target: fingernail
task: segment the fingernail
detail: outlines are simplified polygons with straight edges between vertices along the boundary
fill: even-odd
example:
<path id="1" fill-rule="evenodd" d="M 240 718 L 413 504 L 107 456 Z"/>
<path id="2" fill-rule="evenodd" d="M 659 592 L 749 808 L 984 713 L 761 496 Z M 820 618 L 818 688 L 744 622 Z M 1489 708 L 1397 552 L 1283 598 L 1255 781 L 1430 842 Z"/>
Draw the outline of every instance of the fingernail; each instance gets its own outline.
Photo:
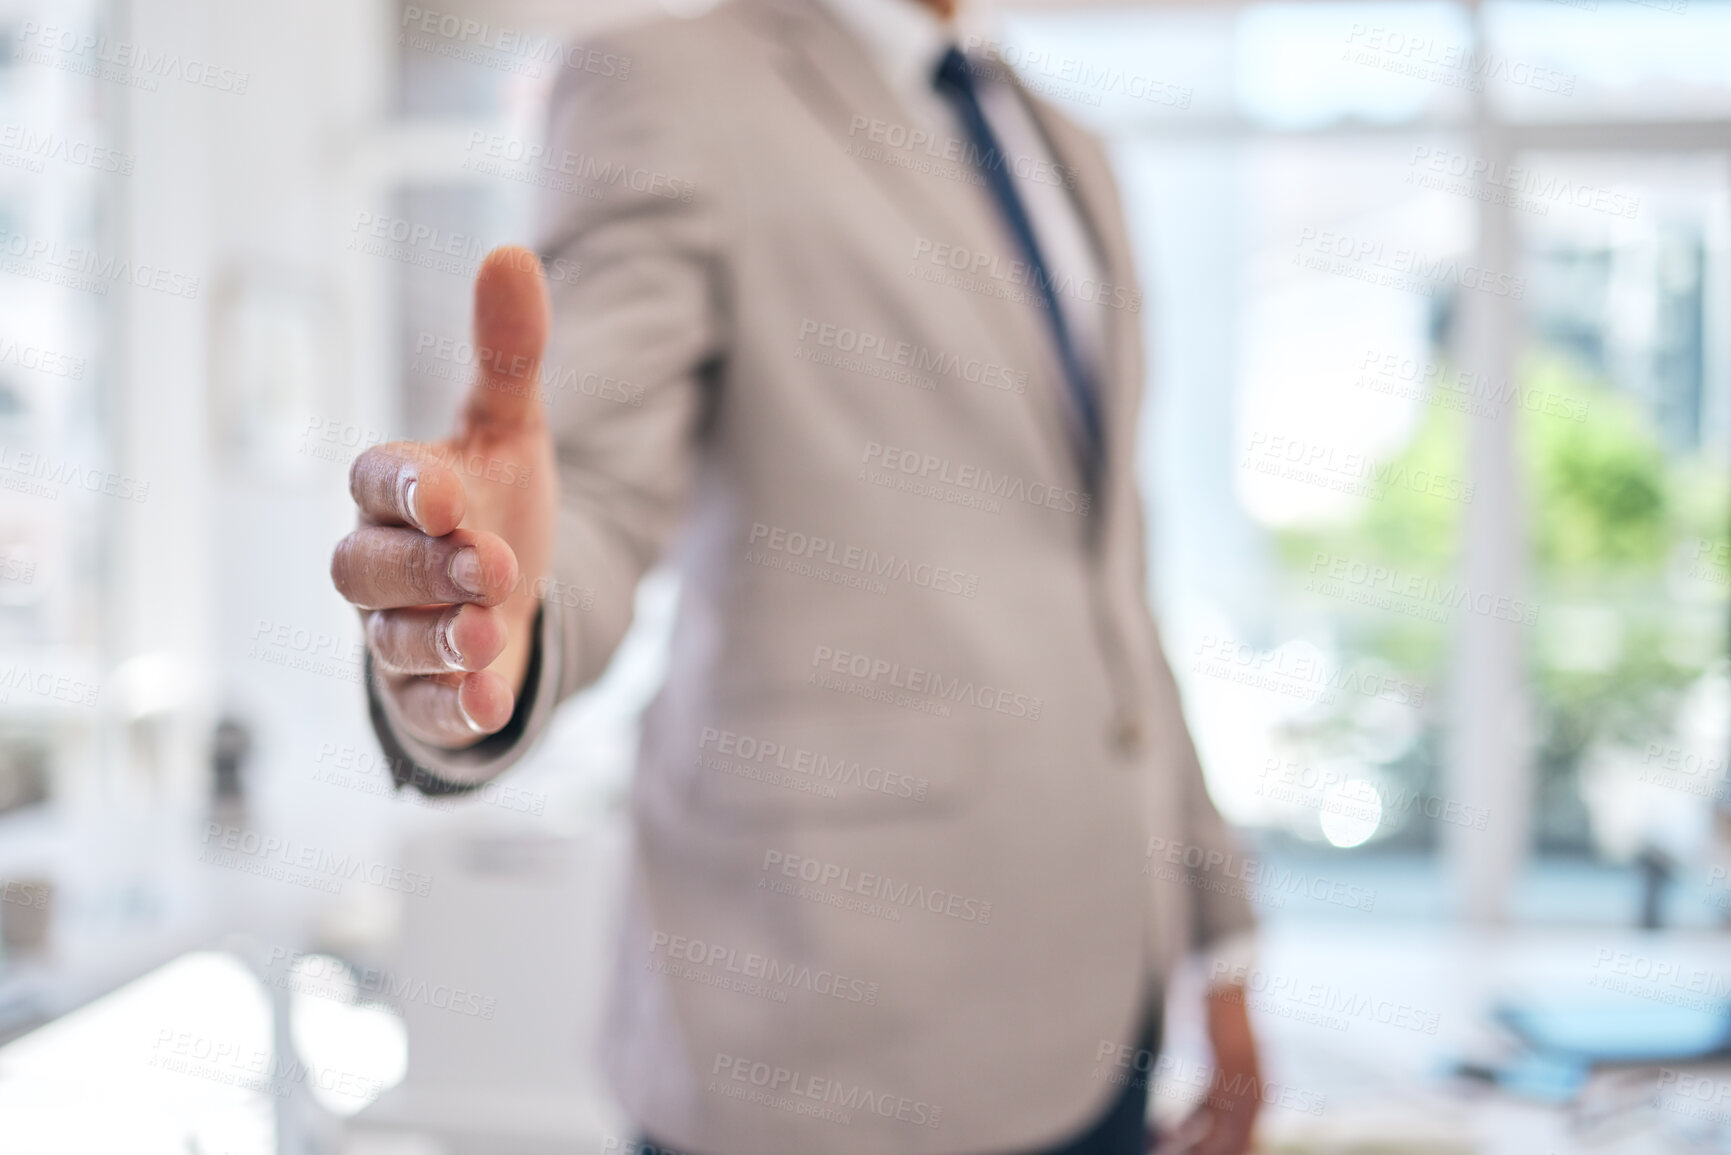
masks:
<path id="1" fill-rule="evenodd" d="M 398 493 L 399 512 L 407 523 L 419 527 L 419 522 L 415 510 L 415 498 L 418 487 L 418 478 L 413 474 L 407 474 L 400 479 Z"/>
<path id="2" fill-rule="evenodd" d="M 483 734 L 487 731 L 472 718 L 464 706 L 459 692 L 456 702 L 457 710 L 461 719 L 472 732 L 478 734 Z"/>
<path id="3" fill-rule="evenodd" d="M 449 575 L 452 581 L 466 593 L 480 597 L 484 592 L 484 582 L 481 563 L 476 549 L 468 547 L 460 550 L 453 556 L 449 566 Z"/>
<path id="4" fill-rule="evenodd" d="M 436 632 L 437 641 L 442 659 L 451 670 L 460 670 L 464 668 L 464 659 L 454 640 L 454 627 L 462 607 L 457 605 L 444 615 Z"/>

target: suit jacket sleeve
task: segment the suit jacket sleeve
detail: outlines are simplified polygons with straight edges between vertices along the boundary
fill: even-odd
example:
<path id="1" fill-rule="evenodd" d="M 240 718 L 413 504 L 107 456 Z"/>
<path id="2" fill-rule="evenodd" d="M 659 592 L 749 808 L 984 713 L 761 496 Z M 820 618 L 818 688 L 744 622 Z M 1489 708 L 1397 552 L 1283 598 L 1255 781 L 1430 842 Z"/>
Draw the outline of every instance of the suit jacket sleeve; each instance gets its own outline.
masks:
<path id="1" fill-rule="evenodd" d="M 1257 922 L 1247 895 L 1249 863 L 1236 837 L 1211 800 L 1189 725 L 1184 723 L 1176 682 L 1162 647 L 1157 643 L 1158 676 L 1165 680 L 1179 721 L 1177 740 L 1177 769 L 1184 813 L 1185 841 L 1201 850 L 1201 865 L 1186 867 L 1194 899 L 1191 905 L 1190 945 L 1195 951 L 1218 951 L 1229 939 L 1254 931 Z"/>
<path id="2" fill-rule="evenodd" d="M 505 730 L 463 751 L 435 748 L 408 737 L 369 675 L 373 721 L 397 779 L 433 794 L 475 789 L 514 763 L 538 739 L 558 703 L 600 676 L 630 625 L 638 580 L 658 560 L 681 519 L 712 371 L 723 356 L 719 264 L 722 231 L 701 102 L 682 94 L 674 68 L 648 69 L 619 51 L 630 67 L 623 75 L 565 69 L 552 100 L 546 151 L 527 166 L 539 188 L 539 247 L 548 276 L 554 317 L 541 380 L 556 449 L 560 491 L 553 572 L 544 584 L 535 655 L 514 717 Z"/>
<path id="3" fill-rule="evenodd" d="M 1193 941 L 1199 950 L 1219 950 L 1228 939 L 1253 931 L 1257 924 L 1246 890 L 1246 856 L 1209 796 L 1198 760 L 1193 756 L 1187 760 L 1184 783 L 1191 839 L 1205 849 L 1204 865 L 1191 872 L 1198 896 L 1194 909 Z"/>

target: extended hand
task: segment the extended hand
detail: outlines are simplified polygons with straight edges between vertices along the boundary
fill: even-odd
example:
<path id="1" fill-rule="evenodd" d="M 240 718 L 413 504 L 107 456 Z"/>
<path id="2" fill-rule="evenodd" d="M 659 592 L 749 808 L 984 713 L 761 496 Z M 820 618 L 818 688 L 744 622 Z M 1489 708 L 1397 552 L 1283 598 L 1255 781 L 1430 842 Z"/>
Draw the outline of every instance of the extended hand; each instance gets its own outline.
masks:
<path id="1" fill-rule="evenodd" d="M 541 584 L 550 566 L 556 496 L 553 451 L 539 392 L 539 365 L 549 329 L 549 305 L 538 258 L 521 248 L 499 248 L 487 255 L 476 277 L 474 323 L 478 370 L 455 437 L 436 443 L 399 442 L 373 447 L 356 459 L 349 479 L 361 526 L 336 545 L 330 570 L 337 590 L 363 613 L 368 647 L 405 728 L 423 742 L 451 748 L 469 745 L 508 722 L 526 671 Z"/>

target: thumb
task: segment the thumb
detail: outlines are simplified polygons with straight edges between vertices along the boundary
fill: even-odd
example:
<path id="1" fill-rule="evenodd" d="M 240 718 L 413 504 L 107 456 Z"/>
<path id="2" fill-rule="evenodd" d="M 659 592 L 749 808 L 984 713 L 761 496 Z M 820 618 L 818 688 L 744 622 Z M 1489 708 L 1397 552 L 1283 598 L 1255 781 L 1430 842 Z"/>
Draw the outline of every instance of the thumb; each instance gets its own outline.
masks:
<path id="1" fill-rule="evenodd" d="M 482 262 L 476 278 L 474 304 L 474 341 L 477 352 L 478 373 L 466 403 L 465 424 L 470 431 L 480 428 L 496 431 L 538 426 L 543 418 L 539 382 L 539 366 L 549 330 L 550 306 L 538 256 L 526 249 L 509 245 L 492 250 Z"/>

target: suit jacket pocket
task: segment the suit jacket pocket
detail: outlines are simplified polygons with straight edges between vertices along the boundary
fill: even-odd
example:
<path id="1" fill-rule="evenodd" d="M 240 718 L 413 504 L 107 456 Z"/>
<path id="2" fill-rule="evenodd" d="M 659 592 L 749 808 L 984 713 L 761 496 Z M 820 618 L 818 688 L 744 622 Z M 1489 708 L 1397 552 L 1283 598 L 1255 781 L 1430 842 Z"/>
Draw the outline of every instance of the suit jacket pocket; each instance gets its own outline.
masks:
<path id="1" fill-rule="evenodd" d="M 776 709 L 703 726 L 693 743 L 696 755 L 674 773 L 684 776 L 687 795 L 697 809 L 718 820 L 757 824 L 795 820 L 820 824 L 908 820 L 947 814 L 963 806 L 982 787 L 984 755 L 976 722 L 964 717 L 886 716 L 821 717 Z"/>

